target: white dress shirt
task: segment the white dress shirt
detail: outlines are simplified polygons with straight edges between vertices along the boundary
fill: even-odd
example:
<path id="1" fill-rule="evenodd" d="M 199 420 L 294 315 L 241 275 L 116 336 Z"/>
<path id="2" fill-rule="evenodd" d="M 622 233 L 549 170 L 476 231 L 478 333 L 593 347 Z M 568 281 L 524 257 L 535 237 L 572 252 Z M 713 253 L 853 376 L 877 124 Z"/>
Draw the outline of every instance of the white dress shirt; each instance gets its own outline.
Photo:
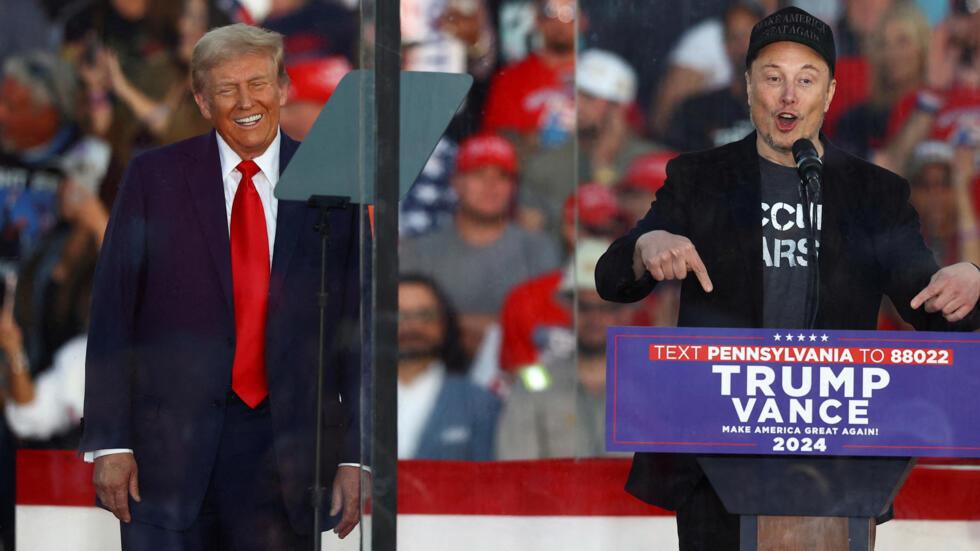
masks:
<path id="1" fill-rule="evenodd" d="M 261 170 L 251 178 L 259 196 L 264 210 L 268 237 L 270 268 L 272 264 L 278 207 L 278 202 L 273 193 L 279 178 L 280 146 L 281 137 L 278 132 L 273 141 L 265 151 L 260 156 L 253 159 Z M 218 145 L 225 201 L 227 220 L 230 234 L 231 221 L 234 199 L 241 181 L 242 175 L 236 168 L 242 160 L 223 139 L 220 135 L 216 133 Z"/>

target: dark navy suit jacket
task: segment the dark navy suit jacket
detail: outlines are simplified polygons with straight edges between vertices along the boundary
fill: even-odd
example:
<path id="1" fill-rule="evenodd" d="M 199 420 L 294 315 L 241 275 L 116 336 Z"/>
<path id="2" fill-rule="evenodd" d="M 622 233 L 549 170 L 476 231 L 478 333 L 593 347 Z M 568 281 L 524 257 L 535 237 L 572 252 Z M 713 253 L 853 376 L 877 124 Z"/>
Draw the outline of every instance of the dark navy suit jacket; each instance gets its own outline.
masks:
<path id="1" fill-rule="evenodd" d="M 133 448 L 138 466 L 141 503 L 129 502 L 134 520 L 177 530 L 190 526 L 199 511 L 215 460 L 231 378 L 235 339 L 229 235 L 216 137 L 213 132 L 139 155 L 131 163 L 112 212 L 96 273 L 87 356 L 82 451 L 115 448 Z M 293 528 L 308 533 L 313 518 L 308 490 L 313 485 L 313 463 L 318 314 L 316 297 L 320 271 L 320 239 L 314 227 L 318 215 L 301 202 L 279 201 L 271 274 L 266 337 L 266 362 L 270 405 L 281 487 Z M 326 280 L 328 291 L 324 480 L 329 485 L 339 462 L 359 463 L 358 403 L 360 379 L 359 330 L 359 218 L 354 207 L 329 214 L 330 237 Z M 300 145 L 282 134 L 280 173 Z"/>

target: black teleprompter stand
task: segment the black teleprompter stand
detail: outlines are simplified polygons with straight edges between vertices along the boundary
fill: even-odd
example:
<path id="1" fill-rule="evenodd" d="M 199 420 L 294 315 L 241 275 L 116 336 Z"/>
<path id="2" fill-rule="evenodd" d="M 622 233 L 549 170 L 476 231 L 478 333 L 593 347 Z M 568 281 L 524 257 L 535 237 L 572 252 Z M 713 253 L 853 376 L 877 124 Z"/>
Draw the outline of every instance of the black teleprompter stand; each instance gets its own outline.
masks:
<path id="1" fill-rule="evenodd" d="M 329 241 L 329 227 L 328 216 L 331 211 L 346 209 L 350 204 L 350 198 L 346 196 L 324 195 L 314 195 L 308 199 L 307 206 L 318 210 L 318 218 L 314 230 L 319 233 L 321 244 L 320 273 L 320 285 L 316 297 L 319 312 L 316 404 L 314 474 L 314 484 L 311 490 L 311 498 L 314 512 L 313 519 L 314 551 L 319 551 L 322 547 L 321 512 L 323 500 L 326 490 L 323 484 L 322 464 L 323 430 L 323 395 L 325 360 L 325 327 L 328 293 L 326 289 L 326 272 L 327 252 Z"/>

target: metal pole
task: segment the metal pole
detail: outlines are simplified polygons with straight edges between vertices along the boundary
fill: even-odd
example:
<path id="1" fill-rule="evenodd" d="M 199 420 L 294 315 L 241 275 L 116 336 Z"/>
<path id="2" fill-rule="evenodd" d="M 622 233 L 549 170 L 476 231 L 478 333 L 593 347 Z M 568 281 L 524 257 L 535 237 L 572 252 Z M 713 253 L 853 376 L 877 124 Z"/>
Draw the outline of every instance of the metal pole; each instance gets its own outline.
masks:
<path id="1" fill-rule="evenodd" d="M 374 349 L 374 366 L 371 407 L 373 415 L 372 430 L 372 466 L 374 475 L 371 530 L 373 551 L 396 551 L 397 470 L 397 289 L 398 260 L 397 253 L 398 229 L 399 130 L 400 40 L 399 0 L 376 0 L 374 62 L 376 88 L 374 109 L 377 128 L 374 272 L 375 276 Z"/>
<path id="2" fill-rule="evenodd" d="M 320 519 L 324 489 L 322 479 L 322 422 L 324 371 L 325 321 L 327 296 L 326 285 L 327 246 L 329 238 L 329 226 L 327 218 L 327 209 L 323 208 L 320 212 L 320 217 L 316 228 L 321 238 L 320 285 L 317 297 L 319 316 L 316 402 L 314 484 L 312 495 L 314 511 L 313 519 L 314 551 L 320 551 L 322 547 L 322 535 Z"/>

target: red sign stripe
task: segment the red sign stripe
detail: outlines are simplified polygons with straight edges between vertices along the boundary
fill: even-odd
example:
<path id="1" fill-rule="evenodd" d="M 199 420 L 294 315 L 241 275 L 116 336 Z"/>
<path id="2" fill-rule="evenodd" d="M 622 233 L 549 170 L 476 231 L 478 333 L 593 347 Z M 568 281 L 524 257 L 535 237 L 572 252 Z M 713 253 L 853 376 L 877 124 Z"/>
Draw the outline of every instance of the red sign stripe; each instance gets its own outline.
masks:
<path id="1" fill-rule="evenodd" d="M 432 515 L 581 516 L 633 516 L 670 515 L 666 511 L 647 505 L 625 493 L 623 488 L 631 463 L 626 459 L 557 459 L 553 460 L 492 462 L 399 461 L 399 508 L 401 514 Z M 921 460 L 910 476 L 895 502 L 895 518 L 926 520 L 980 520 L 980 461 L 958 460 Z M 92 466 L 83 462 L 75 452 L 20 450 L 17 459 L 17 504 L 25 505 L 93 506 L 95 497 L 91 482 Z"/>

